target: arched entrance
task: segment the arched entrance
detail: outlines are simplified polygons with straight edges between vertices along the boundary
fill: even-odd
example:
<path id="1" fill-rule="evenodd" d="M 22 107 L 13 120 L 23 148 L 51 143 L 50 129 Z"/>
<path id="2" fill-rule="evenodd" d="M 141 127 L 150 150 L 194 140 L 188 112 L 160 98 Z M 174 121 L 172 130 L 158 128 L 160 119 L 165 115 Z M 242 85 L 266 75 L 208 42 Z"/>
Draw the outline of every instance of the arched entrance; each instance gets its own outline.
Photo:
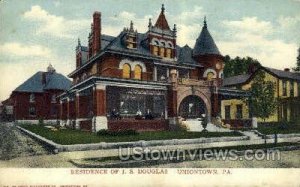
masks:
<path id="1" fill-rule="evenodd" d="M 198 96 L 194 95 L 190 95 L 190 96 L 185 97 L 182 101 L 179 106 L 179 116 L 180 116 L 186 119 L 191 119 L 200 118 L 202 114 L 206 114 L 207 116 L 207 109 L 205 104 L 203 100 Z"/>

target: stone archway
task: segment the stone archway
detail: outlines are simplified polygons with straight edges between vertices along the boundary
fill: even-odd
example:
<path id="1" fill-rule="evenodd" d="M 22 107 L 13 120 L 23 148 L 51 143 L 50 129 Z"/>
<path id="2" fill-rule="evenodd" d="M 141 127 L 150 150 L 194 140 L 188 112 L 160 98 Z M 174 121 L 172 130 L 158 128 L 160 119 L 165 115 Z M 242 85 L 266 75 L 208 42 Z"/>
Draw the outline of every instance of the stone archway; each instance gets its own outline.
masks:
<path id="1" fill-rule="evenodd" d="M 199 96 L 193 95 L 189 95 L 183 99 L 179 106 L 179 110 L 178 112 L 179 116 L 180 116 L 186 119 L 193 119 L 200 118 L 202 115 L 203 114 L 207 115 L 207 110 L 206 106 L 204 102 Z"/>
<path id="2" fill-rule="evenodd" d="M 178 105 L 177 106 L 177 110 L 179 117 L 180 115 L 179 111 L 180 107 L 180 106 L 184 100 L 186 98 L 189 96 L 197 96 L 201 103 L 202 102 L 203 102 L 205 106 L 205 112 L 207 115 L 209 120 L 210 120 L 211 112 L 211 102 L 210 98 L 211 96 L 211 92 L 209 88 L 208 87 L 206 88 L 201 87 L 201 91 L 200 88 L 188 86 L 179 86 L 178 89 L 177 96 L 178 94 L 177 101 Z"/>

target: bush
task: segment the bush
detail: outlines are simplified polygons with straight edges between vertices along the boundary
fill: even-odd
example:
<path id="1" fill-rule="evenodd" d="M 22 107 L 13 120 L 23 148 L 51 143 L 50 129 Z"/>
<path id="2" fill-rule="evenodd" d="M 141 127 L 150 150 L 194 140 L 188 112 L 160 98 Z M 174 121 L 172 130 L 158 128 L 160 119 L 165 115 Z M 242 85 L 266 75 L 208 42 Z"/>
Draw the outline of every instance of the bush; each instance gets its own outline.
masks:
<path id="1" fill-rule="evenodd" d="M 44 122 L 43 118 L 40 118 L 38 122 L 38 125 L 43 126 L 44 126 Z"/>
<path id="2" fill-rule="evenodd" d="M 104 129 L 100 130 L 97 133 L 98 136 L 123 136 L 138 135 L 139 133 L 137 131 L 129 129 L 127 130 L 111 131 Z"/>

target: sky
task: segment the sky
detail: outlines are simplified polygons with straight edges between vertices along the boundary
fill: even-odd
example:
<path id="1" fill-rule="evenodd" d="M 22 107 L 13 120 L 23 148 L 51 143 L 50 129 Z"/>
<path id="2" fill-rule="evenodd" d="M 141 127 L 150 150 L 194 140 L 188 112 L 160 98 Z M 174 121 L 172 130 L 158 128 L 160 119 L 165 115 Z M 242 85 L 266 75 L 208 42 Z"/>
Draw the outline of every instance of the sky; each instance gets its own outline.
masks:
<path id="1" fill-rule="evenodd" d="M 6 99 L 14 89 L 38 71 L 45 71 L 50 62 L 58 72 L 66 75 L 75 69 L 75 49 L 79 37 L 82 45 L 87 45 L 87 37 L 90 31 L 93 11 L 98 11 L 102 12 L 102 33 L 114 36 L 118 35 L 124 27 L 129 27 L 131 19 L 139 32 L 146 32 L 149 18 L 154 24 L 161 10 L 161 4 L 165 5 L 165 14 L 171 29 L 175 23 L 177 27 L 177 43 L 181 46 L 188 45 L 193 47 L 203 25 L 203 19 L 206 15 L 208 28 L 222 54 L 234 57 L 238 56 L 243 57 L 249 56 L 258 60 L 265 66 L 281 69 L 295 66 L 296 62 L 297 50 L 300 46 L 300 0 L 177 0 L 91 0 L 87 1 L 77 0 L 25 0 L 21 1 L 15 0 L 0 0 L 0 101 Z"/>

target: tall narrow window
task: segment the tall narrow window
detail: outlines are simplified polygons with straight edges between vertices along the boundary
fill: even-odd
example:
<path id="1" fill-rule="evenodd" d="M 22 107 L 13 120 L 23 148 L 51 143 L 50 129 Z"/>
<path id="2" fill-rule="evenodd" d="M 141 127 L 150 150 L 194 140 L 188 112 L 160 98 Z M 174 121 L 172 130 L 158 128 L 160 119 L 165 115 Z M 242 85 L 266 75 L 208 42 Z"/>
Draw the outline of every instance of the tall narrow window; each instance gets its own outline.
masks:
<path id="1" fill-rule="evenodd" d="M 290 97 L 294 97 L 294 82 L 292 81 L 290 81 Z"/>
<path id="2" fill-rule="evenodd" d="M 153 54 L 158 56 L 159 48 L 157 46 L 153 46 Z"/>
<path id="3" fill-rule="evenodd" d="M 56 103 L 56 95 L 54 95 L 56 94 L 52 95 L 51 100 L 52 103 Z"/>
<path id="4" fill-rule="evenodd" d="M 161 57 L 165 57 L 165 49 L 166 48 L 162 47 L 160 49 L 160 55 Z"/>
<path id="5" fill-rule="evenodd" d="M 36 115 L 36 111 L 35 107 L 29 107 L 29 115 L 31 116 L 35 116 Z"/>
<path id="6" fill-rule="evenodd" d="M 30 94 L 30 100 L 29 98 L 30 102 L 35 102 L 35 95 L 34 94 Z"/>
<path id="7" fill-rule="evenodd" d="M 231 119 L 231 114 L 230 116 L 231 112 L 230 109 L 230 105 L 226 106 L 225 107 L 225 119 Z"/>
<path id="8" fill-rule="evenodd" d="M 142 69 L 140 65 L 136 65 L 134 69 L 134 78 L 140 80 L 141 80 L 142 76 Z"/>
<path id="9" fill-rule="evenodd" d="M 171 49 L 168 48 L 166 51 L 166 56 L 167 58 L 171 58 Z"/>
<path id="10" fill-rule="evenodd" d="M 297 95 L 299 98 L 300 94 L 300 82 L 297 82 L 298 88 L 298 93 Z"/>
<path id="11" fill-rule="evenodd" d="M 242 105 L 240 104 L 238 105 L 236 105 L 236 109 L 237 109 L 236 113 L 236 117 L 237 119 L 241 119 L 243 115 Z"/>
<path id="12" fill-rule="evenodd" d="M 131 68 L 129 64 L 124 64 L 123 67 L 123 76 L 121 77 L 126 78 L 130 78 L 130 74 Z"/>
<path id="13" fill-rule="evenodd" d="M 287 83 L 284 79 L 282 82 L 283 87 L 282 85 L 283 92 L 283 96 L 287 96 Z"/>

